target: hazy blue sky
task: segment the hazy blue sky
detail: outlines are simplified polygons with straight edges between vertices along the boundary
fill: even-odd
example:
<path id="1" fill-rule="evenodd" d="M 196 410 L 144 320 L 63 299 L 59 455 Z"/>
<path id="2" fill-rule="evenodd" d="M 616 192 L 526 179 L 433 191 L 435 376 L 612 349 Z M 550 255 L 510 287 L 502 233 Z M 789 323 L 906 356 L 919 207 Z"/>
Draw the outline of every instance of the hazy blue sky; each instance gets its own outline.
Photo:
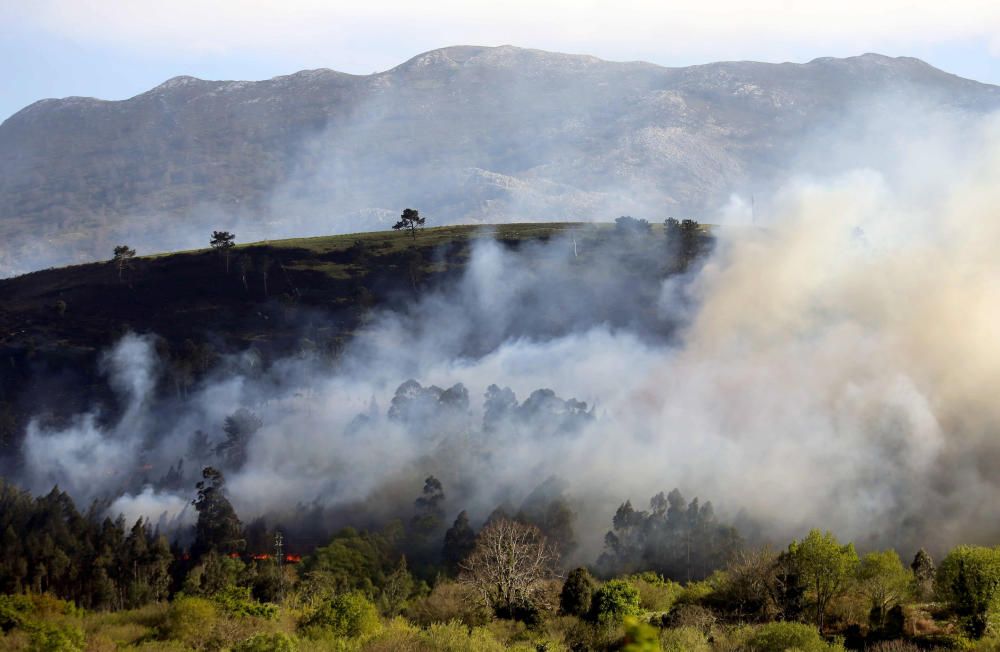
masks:
<path id="1" fill-rule="evenodd" d="M 917 56 L 946 71 L 1000 85 L 1000 3 L 996 0 L 884 0 L 712 2 L 707 0 L 509 0 L 505 2 L 382 0 L 351 2 L 311 0 L 142 0 L 0 0 L 0 56 L 4 82 L 0 89 L 0 121 L 37 99 L 80 95 L 123 100 L 180 74 L 212 79 L 261 79 L 309 68 L 327 67 L 358 74 L 384 70 L 426 50 L 455 44 L 512 45 L 591 54 L 612 60 L 645 60 L 664 65 L 684 65 L 727 59 L 802 62 L 820 56 L 847 56 L 872 51 L 890 55 Z"/>

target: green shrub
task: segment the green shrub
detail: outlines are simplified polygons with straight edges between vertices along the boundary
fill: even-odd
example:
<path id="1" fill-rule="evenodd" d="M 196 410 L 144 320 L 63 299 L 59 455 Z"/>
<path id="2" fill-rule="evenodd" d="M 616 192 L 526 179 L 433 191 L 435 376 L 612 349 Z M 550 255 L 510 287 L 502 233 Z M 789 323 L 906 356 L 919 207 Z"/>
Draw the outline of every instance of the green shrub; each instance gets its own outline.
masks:
<path id="1" fill-rule="evenodd" d="M 823 640 L 815 626 L 793 622 L 773 622 L 762 625 L 745 628 L 745 647 L 756 652 L 785 652 L 792 649 L 798 652 L 823 652 L 833 649 L 843 649 L 836 646 L 832 646 Z"/>
<path id="2" fill-rule="evenodd" d="M 958 546 L 950 552 L 942 562 L 937 573 L 936 588 L 939 599 L 949 604 L 961 618 L 968 632 L 975 637 L 1000 633 L 1000 548 L 989 548 L 977 546 Z"/>
<path id="3" fill-rule="evenodd" d="M 591 619 L 603 624 L 621 623 L 626 616 L 639 616 L 642 612 L 638 590 L 631 584 L 625 580 L 619 579 L 613 579 L 602 585 L 593 595 L 590 614 Z"/>
<path id="4" fill-rule="evenodd" d="M 582 567 L 575 569 L 569 573 L 563 585 L 560 597 L 560 607 L 563 614 L 580 616 L 589 612 L 596 583 L 587 569 Z"/>
<path id="5" fill-rule="evenodd" d="M 676 603 L 691 604 L 697 604 L 703 602 L 713 594 L 717 588 L 715 583 L 710 579 L 696 582 L 688 582 L 679 593 L 676 598 Z"/>
<path id="6" fill-rule="evenodd" d="M 681 627 L 661 630 L 660 643 L 663 652 L 710 652 L 711 648 L 706 637 L 699 629 L 692 627 Z"/>
<path id="7" fill-rule="evenodd" d="M 83 633 L 79 628 L 70 626 L 56 626 L 49 623 L 40 623 L 32 627 L 31 646 L 31 652 L 84 652 L 85 638 Z"/>
<path id="8" fill-rule="evenodd" d="M 219 617 L 216 605 L 210 600 L 197 597 L 180 595 L 173 601 L 167 614 L 166 623 L 166 631 L 168 638 L 176 639 L 192 647 L 200 649 L 207 646 L 214 636 Z"/>
<path id="9" fill-rule="evenodd" d="M 424 647 L 421 641 L 423 632 L 403 617 L 397 617 L 388 622 L 377 635 L 367 641 L 364 648 L 365 652 L 396 652 L 400 650 L 420 650 Z"/>
<path id="10" fill-rule="evenodd" d="M 660 647 L 657 629 L 647 623 L 644 623 L 634 616 L 625 616 L 623 622 L 625 631 L 624 644 L 622 648 L 623 652 L 659 652 Z"/>
<path id="11" fill-rule="evenodd" d="M 257 634 L 239 643 L 232 648 L 232 652 L 296 652 L 298 648 L 295 639 L 287 634 L 280 632 L 269 634 Z"/>
<path id="12" fill-rule="evenodd" d="M 312 638 L 319 638 L 327 636 L 348 637 L 362 637 L 369 636 L 377 632 L 380 626 L 378 612 L 374 604 L 358 591 L 338 595 L 323 605 L 303 623 L 302 628 L 306 635 Z"/>
<path id="13" fill-rule="evenodd" d="M 231 615 L 241 617 L 257 617 L 271 620 L 277 616 L 278 608 L 275 604 L 257 602 L 253 598 L 249 587 L 229 586 L 213 596 L 213 600 L 226 612 Z"/>
<path id="14" fill-rule="evenodd" d="M 0 630 L 7 631 L 22 626 L 29 620 L 33 612 L 33 605 L 31 600 L 28 596 L 22 595 L 0 595 Z"/>
<path id="15" fill-rule="evenodd" d="M 433 624 L 424 632 L 422 637 L 428 648 L 437 652 L 501 652 L 505 649 L 503 644 L 495 639 L 489 631 L 482 627 L 469 628 L 457 621 Z"/>
<path id="16" fill-rule="evenodd" d="M 641 605 L 643 609 L 650 611 L 669 612 L 682 594 L 684 590 L 679 583 L 667 580 L 652 571 L 628 577 L 629 582 L 634 585 L 639 592 Z"/>

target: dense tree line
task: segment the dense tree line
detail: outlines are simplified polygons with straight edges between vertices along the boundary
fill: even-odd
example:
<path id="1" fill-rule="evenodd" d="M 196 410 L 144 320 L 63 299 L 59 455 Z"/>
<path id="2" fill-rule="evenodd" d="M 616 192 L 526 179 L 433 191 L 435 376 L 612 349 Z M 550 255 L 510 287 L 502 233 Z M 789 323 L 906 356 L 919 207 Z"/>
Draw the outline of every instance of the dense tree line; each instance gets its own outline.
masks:
<path id="1" fill-rule="evenodd" d="M 103 507 L 96 505 L 82 515 L 67 494 L 55 487 L 48 495 L 33 498 L 27 493 L 0 479 L 0 530 L 2 537 L 0 548 L 0 590 L 7 593 L 49 592 L 89 608 L 102 609 L 130 608 L 168 597 L 171 581 L 170 569 L 174 556 L 166 537 L 153 532 L 146 521 L 140 520 L 130 526 L 121 519 L 100 518 Z"/>
<path id="2" fill-rule="evenodd" d="M 68 496 L 57 489 L 37 498 L 7 483 L 0 484 L 0 592 L 25 599 L 0 598 L 0 625 L 4 631 L 28 628 L 37 636 L 78 640 L 82 634 L 47 628 L 32 619 L 47 609 L 36 596 L 49 594 L 91 610 L 123 610 L 171 599 L 170 617 L 161 630 L 188 641 L 199 628 L 181 627 L 185 619 L 209 617 L 272 619 L 282 607 L 297 614 L 295 637 L 366 639 L 382 629 L 384 620 L 402 615 L 420 626 L 457 618 L 471 626 L 497 619 L 518 622 L 532 632 L 549 632 L 559 617 L 579 623 L 561 634 L 571 649 L 618 649 L 622 641 L 657 640 L 666 649 L 710 649 L 710 637 L 755 649 L 842 649 L 819 636 L 836 634 L 851 649 L 906 637 L 922 644 L 968 641 L 1000 634 L 1000 548 L 958 546 L 936 567 L 928 552 L 920 550 L 906 566 L 894 550 L 859 552 L 830 533 L 814 530 L 779 551 L 748 546 L 733 528 L 719 521 L 709 503 L 686 499 L 677 490 L 651 498 L 649 510 L 637 511 L 626 501 L 615 513 L 602 557 L 591 567 L 566 568 L 566 560 L 573 550 L 575 515 L 553 479 L 532 492 L 517 510 L 501 505 L 478 524 L 463 510 L 446 526 L 446 486 L 431 475 L 416 492 L 409 518 L 389 522 L 378 531 L 344 528 L 295 565 L 281 555 L 281 535 L 260 520 L 243 524 L 228 499 L 223 473 L 209 466 L 204 469 L 192 504 L 199 518 L 185 541 L 171 544 L 142 520 L 130 526 L 103 516 L 107 506 L 96 504 L 81 514 Z M 280 637 L 260 640 L 263 650 L 286 644 Z"/>
<path id="3" fill-rule="evenodd" d="M 605 537 L 605 551 L 597 563 L 605 575 L 615 575 L 645 570 L 651 570 L 671 578 L 688 581 L 703 578 L 724 564 L 741 545 L 740 537 L 734 528 L 718 522 L 711 501 L 701 505 L 697 498 L 687 502 L 679 490 L 675 489 L 665 496 L 663 491 L 650 499 L 648 511 L 636 511 L 629 500 L 620 506 L 614 516 L 612 529 Z"/>

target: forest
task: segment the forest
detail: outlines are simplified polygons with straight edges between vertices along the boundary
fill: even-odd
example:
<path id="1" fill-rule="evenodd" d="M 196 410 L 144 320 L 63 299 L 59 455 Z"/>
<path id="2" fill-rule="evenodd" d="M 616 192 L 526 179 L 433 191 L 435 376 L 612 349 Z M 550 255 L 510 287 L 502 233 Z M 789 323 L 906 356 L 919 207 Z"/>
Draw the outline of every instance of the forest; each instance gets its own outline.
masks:
<path id="1" fill-rule="evenodd" d="M 195 489 L 197 517 L 190 545 L 181 546 L 141 519 L 132 524 L 78 510 L 72 499 L 58 488 L 36 498 L 6 482 L 0 488 L 0 589 L 0 646 L 10 650 L 623 650 L 712 651 L 995 649 L 1000 625 L 1000 548 L 957 546 L 937 564 L 923 548 L 905 562 L 894 549 L 863 552 L 817 528 L 781 548 L 748 546 L 735 528 L 716 519 L 711 502 L 685 499 L 677 489 L 652 496 L 645 511 L 624 502 L 610 518 L 603 553 L 589 565 L 564 564 L 574 545 L 574 513 L 561 501 L 530 500 L 514 514 L 500 506 L 482 523 L 471 522 L 464 510 L 451 520 L 441 508 L 445 487 L 431 475 L 413 501 L 411 519 L 391 521 L 378 530 L 343 529 L 307 554 L 292 553 L 283 532 L 257 519 L 244 525 L 230 502 L 223 473 L 207 466 Z"/>

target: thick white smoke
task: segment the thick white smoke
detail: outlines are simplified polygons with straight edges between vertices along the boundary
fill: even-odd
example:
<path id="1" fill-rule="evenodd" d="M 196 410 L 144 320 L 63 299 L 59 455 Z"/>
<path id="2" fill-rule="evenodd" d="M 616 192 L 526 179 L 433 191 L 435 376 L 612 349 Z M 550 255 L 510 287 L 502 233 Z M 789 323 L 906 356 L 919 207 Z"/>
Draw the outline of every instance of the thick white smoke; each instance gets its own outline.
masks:
<path id="1" fill-rule="evenodd" d="M 376 519 L 411 501 L 429 472 L 442 479 L 451 513 L 465 508 L 482 517 L 501 501 L 519 500 L 550 476 L 560 477 L 579 512 L 584 551 L 594 553 L 616 505 L 628 497 L 636 503 L 672 486 L 714 501 L 725 516 L 741 511 L 777 541 L 818 525 L 865 545 L 942 546 L 1000 536 L 998 492 L 1000 352 L 997 325 L 1000 321 L 1000 121 L 992 118 L 961 129 L 962 149 L 936 134 L 902 149 L 905 159 L 924 161 L 895 174 L 863 168 L 823 178 L 796 177 L 767 199 L 763 228 L 720 228 L 716 251 L 693 279 L 664 281 L 658 306 L 648 306 L 615 285 L 589 296 L 571 296 L 550 277 L 592 273 L 596 283 L 620 270 L 612 266 L 580 269 L 570 241 L 559 240 L 514 252 L 488 240 L 480 241 L 458 287 L 426 297 L 406 315 L 380 313 L 352 343 L 335 370 L 294 358 L 280 362 L 261 380 L 235 376 L 209 379 L 163 422 L 163 411 L 150 398 L 154 351 L 147 338 L 127 337 L 109 357 L 107 367 L 127 406 L 119 422 L 102 428 L 93 414 L 56 433 L 32 423 L 25 446 L 28 475 L 38 490 L 55 482 L 86 499 L 122 486 L 105 468 L 133 468 L 141 458 L 156 468 L 153 479 L 188 453 L 196 429 L 220 441 L 222 420 L 242 405 L 255 410 L 264 424 L 249 443 L 247 464 L 229 476 L 230 493 L 243 519 L 313 502 L 333 508 L 366 502 L 367 518 Z M 491 383 L 512 388 L 521 402 L 538 387 L 587 402 L 595 417 L 572 431 L 554 432 L 542 418 L 484 434 L 480 398 Z M 396 386 L 409 378 L 448 387 L 460 381 L 469 391 L 472 403 L 437 430 L 385 417 Z M 178 515 L 191 490 L 145 491 L 118 498 L 112 509 L 153 518 Z M 633 315 L 649 308 L 686 325 L 671 339 L 583 318 L 601 311 Z"/>

